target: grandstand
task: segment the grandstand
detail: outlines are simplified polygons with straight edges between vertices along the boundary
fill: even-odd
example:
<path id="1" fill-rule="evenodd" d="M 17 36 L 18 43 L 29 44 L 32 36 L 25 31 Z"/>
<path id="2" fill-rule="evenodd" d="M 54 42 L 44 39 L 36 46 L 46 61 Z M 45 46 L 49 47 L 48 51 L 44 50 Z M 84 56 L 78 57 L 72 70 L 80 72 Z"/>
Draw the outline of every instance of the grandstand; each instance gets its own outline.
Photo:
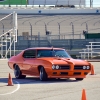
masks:
<path id="1" fill-rule="evenodd" d="M 81 49 L 85 48 L 87 44 L 92 41 L 94 42 L 97 41 L 99 42 L 99 39 L 85 39 L 85 37 L 83 33 L 83 31 L 86 31 L 88 33 L 100 33 L 100 29 L 99 25 L 100 19 L 99 8 L 68 8 L 62 7 L 64 8 L 58 7 L 57 8 L 55 7 L 33 7 L 33 4 L 28 6 L 29 2 L 24 2 L 24 0 L 19 0 L 15 2 L 12 0 L 9 2 L 6 1 L 5 3 L 1 2 L 0 1 L 1 6 L 0 7 L 2 8 L 0 11 L 0 19 L 5 17 L 8 13 L 10 13 L 14 11 L 18 13 L 17 17 L 18 19 L 18 31 L 17 29 L 18 35 L 18 42 L 16 42 L 16 50 L 21 50 L 25 49 L 29 47 L 44 46 L 48 46 L 61 47 L 67 49 L 72 54 L 78 54 Z M 12 16 L 10 17 L 4 21 L 1 21 L 0 24 L 0 35 L 1 35 L 6 32 L 13 27 L 13 24 L 11 19 L 14 17 Z M 38 5 L 38 1 L 33 3 L 37 3 Z M 78 50 L 77 52 L 74 50 Z M 83 4 L 84 6 L 84 3 L 80 3 Z M 14 47 L 11 48 L 14 49 Z M 61 0 L 56 0 L 59 1 Z M 1 5 L 4 4 L 3 6 Z M 34 12 L 36 13 L 31 13 Z M 10 8 L 9 6 L 10 4 Z M 98 13 L 97 11 L 98 9 Z"/>
<path id="2" fill-rule="evenodd" d="M 39 32 L 41 36 L 46 36 L 46 31 L 49 31 L 52 38 L 57 36 L 57 35 L 61 35 L 62 37 L 62 39 L 73 39 L 73 35 L 74 35 L 74 39 L 83 39 L 85 38 L 83 34 L 83 30 L 87 31 L 89 33 L 99 33 L 100 31 L 99 25 L 100 19 L 100 15 L 72 15 L 74 16 L 70 15 L 18 15 L 18 34 L 19 36 L 23 36 L 23 33 L 26 32 L 30 36 L 34 36 L 38 35 Z M 2 35 L 3 30 L 7 29 L 7 28 L 11 27 L 10 22 L 8 23 L 8 22 L 6 19 L 7 22 L 5 22 L 4 21 L 5 26 L 6 25 L 6 27 L 2 25 L 2 23 L 0 23 L 0 32 Z M 4 17 L 6 15 L 1 15 L 0 18 Z M 2 28 L 3 26 L 4 28 L 4 29 Z M 5 24 L 6 23 L 7 23 L 7 24 Z"/>

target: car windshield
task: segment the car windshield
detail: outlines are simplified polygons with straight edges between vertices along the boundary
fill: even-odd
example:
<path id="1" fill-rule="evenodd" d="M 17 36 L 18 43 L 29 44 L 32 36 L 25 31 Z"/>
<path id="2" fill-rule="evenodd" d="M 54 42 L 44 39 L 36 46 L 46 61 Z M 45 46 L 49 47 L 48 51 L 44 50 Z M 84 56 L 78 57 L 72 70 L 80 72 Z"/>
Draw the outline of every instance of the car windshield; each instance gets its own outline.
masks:
<path id="1" fill-rule="evenodd" d="M 64 50 L 37 50 L 37 57 L 60 57 L 71 58 L 69 54 Z"/>

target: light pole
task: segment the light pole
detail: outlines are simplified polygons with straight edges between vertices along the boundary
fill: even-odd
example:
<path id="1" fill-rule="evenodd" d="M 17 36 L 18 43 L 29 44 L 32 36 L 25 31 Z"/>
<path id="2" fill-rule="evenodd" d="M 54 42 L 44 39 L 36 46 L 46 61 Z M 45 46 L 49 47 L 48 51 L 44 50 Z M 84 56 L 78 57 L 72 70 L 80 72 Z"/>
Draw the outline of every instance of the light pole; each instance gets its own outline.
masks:
<path id="1" fill-rule="evenodd" d="M 32 25 L 29 21 L 31 32 L 31 41 L 32 39 Z"/>
<path id="2" fill-rule="evenodd" d="M 73 40 L 74 38 L 74 26 L 72 21 L 70 24 L 71 26 L 72 24 L 72 30 Z"/>
<path id="3" fill-rule="evenodd" d="M 45 34 L 47 31 L 47 26 L 45 22 L 44 21 L 45 29 Z"/>
<path id="4" fill-rule="evenodd" d="M 22 22 L 23 28 L 26 22 L 29 23 L 29 25 L 27 23 L 28 27 L 30 27 L 30 30 L 29 31 L 31 34 L 27 34 L 28 35 L 27 38 L 29 38 L 30 35 L 32 40 L 32 24 L 30 22 L 27 22 L 28 20 Z M 23 35 L 23 38 L 24 38 L 24 35 Z M 28 30 L 27 30 L 28 31 Z"/>
<path id="5" fill-rule="evenodd" d="M 85 23 L 86 25 L 86 30 L 88 34 L 88 26 L 87 22 L 82 22 L 84 23 L 81 24 L 81 26 Z"/>
<path id="6" fill-rule="evenodd" d="M 60 23 L 56 22 L 58 23 L 59 35 L 59 41 L 60 39 Z"/>
<path id="7" fill-rule="evenodd" d="M 86 30 L 88 34 L 88 24 L 86 22 Z"/>

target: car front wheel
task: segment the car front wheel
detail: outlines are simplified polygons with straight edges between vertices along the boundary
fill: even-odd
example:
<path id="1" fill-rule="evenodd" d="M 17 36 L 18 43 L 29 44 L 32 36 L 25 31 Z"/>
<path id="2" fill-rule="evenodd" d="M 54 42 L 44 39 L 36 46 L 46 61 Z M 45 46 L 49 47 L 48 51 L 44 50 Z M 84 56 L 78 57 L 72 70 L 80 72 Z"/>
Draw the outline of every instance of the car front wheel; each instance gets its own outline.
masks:
<path id="1" fill-rule="evenodd" d="M 40 80 L 42 81 L 46 81 L 47 79 L 47 75 L 44 68 L 42 66 L 40 69 Z"/>
<path id="2" fill-rule="evenodd" d="M 15 65 L 14 70 L 14 74 L 17 79 L 23 79 L 27 76 L 26 75 L 22 75 L 22 71 L 21 73 L 20 69 L 18 65 Z"/>

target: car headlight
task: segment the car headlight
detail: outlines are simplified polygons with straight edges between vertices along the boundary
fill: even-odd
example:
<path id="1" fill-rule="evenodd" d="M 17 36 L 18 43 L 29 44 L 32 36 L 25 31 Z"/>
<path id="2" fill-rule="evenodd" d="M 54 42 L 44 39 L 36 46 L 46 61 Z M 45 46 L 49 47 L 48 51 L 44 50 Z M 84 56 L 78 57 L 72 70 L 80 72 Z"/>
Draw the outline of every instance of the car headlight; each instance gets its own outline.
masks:
<path id="1" fill-rule="evenodd" d="M 56 65 L 56 69 L 59 69 L 59 67 L 60 66 Z"/>
<path id="2" fill-rule="evenodd" d="M 90 66 L 87 66 L 87 69 L 90 69 Z"/>
<path id="3" fill-rule="evenodd" d="M 59 65 L 52 65 L 52 69 L 59 69 L 60 68 Z"/>
<path id="4" fill-rule="evenodd" d="M 83 69 L 86 69 L 88 67 L 84 66 L 83 65 Z"/>
<path id="5" fill-rule="evenodd" d="M 54 65 L 53 64 L 52 69 L 55 69 L 57 67 Z"/>
<path id="6" fill-rule="evenodd" d="M 90 69 L 90 66 L 83 66 L 83 69 Z"/>

